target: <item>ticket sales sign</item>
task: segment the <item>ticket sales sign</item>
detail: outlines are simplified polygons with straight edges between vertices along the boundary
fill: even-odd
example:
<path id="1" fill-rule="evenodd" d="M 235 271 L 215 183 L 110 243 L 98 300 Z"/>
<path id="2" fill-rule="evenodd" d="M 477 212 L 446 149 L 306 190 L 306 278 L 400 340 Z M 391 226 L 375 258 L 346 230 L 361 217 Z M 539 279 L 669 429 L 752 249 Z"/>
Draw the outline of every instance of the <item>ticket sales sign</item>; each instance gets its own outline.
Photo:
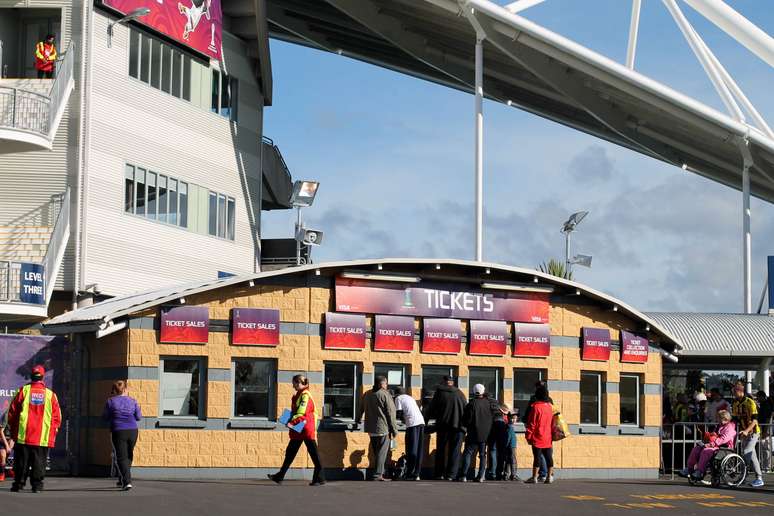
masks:
<path id="1" fill-rule="evenodd" d="M 597 328 L 583 328 L 582 333 L 582 360 L 609 361 L 611 339 L 609 330 Z"/>
<path id="2" fill-rule="evenodd" d="M 324 349 L 337 349 L 360 350 L 364 349 L 366 344 L 366 319 L 364 315 L 346 314 L 327 312 L 325 316 L 325 336 Z"/>
<path id="3" fill-rule="evenodd" d="M 209 331 L 209 312 L 208 307 L 182 306 L 161 307 L 160 342 L 167 343 L 207 344 Z"/>
<path id="4" fill-rule="evenodd" d="M 547 323 L 549 314 L 549 294 L 544 292 L 487 291 L 476 289 L 468 289 L 459 285 L 427 282 L 410 283 L 379 281 L 337 277 L 335 285 L 336 311 L 343 312 L 383 314 L 516 322 Z"/>
<path id="5" fill-rule="evenodd" d="M 621 330 L 621 362 L 644 363 L 648 361 L 648 341 L 646 337 L 641 336 Z"/>
<path id="6" fill-rule="evenodd" d="M 472 355 L 483 355 L 502 356 L 506 354 L 507 341 L 508 337 L 507 332 L 507 323 L 500 321 L 475 321 L 470 321 L 470 326 L 469 353 Z"/>
<path id="7" fill-rule="evenodd" d="M 548 357 L 550 353 L 550 326 L 547 324 L 536 324 L 514 323 L 514 333 L 513 356 L 538 357 Z"/>
<path id="8" fill-rule="evenodd" d="M 232 311 L 232 344 L 237 345 L 249 345 L 278 346 L 280 338 L 280 310 L 272 309 L 242 308 L 234 308 Z"/>
<path id="9" fill-rule="evenodd" d="M 422 352 L 427 353 L 450 354 L 459 354 L 461 346 L 461 327 L 459 319 L 424 319 L 423 323 Z"/>
<path id="10" fill-rule="evenodd" d="M 375 315 L 374 348 L 375 351 L 390 351 L 409 352 L 413 351 L 414 345 L 414 317 L 384 315 Z"/>

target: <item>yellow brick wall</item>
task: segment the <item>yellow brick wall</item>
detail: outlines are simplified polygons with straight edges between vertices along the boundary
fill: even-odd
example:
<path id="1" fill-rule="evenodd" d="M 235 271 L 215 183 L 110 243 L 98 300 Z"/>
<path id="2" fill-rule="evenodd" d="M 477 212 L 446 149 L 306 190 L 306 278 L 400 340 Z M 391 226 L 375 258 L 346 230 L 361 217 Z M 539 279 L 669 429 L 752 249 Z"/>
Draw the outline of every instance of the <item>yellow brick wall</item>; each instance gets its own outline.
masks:
<path id="1" fill-rule="evenodd" d="M 622 364 L 618 352 L 612 352 L 609 362 L 581 361 L 578 348 L 554 346 L 548 358 L 496 357 L 469 356 L 464 348 L 459 355 L 421 354 L 419 341 L 410 353 L 376 352 L 369 345 L 362 351 L 325 350 L 320 336 L 282 335 L 278 348 L 230 345 L 230 334 L 211 332 L 207 345 L 159 344 L 157 331 L 131 329 L 101 339 L 94 348 L 93 367 L 136 366 L 157 367 L 161 356 L 206 356 L 208 368 L 229 369 L 234 357 L 274 358 L 280 371 L 321 371 L 325 361 L 350 361 L 360 363 L 365 373 L 373 373 L 375 363 L 406 364 L 408 375 L 421 376 L 423 365 L 457 366 L 460 376 L 469 376 L 469 367 L 499 367 L 507 379 L 513 379 L 513 368 L 546 368 L 548 380 L 580 381 L 580 371 L 601 371 L 608 382 L 618 382 L 621 372 L 640 373 L 647 384 L 661 383 L 661 356 L 651 352 L 647 364 Z M 136 466 L 175 467 L 277 467 L 281 464 L 287 439 L 286 432 L 259 430 L 222 430 L 155 429 L 141 431 L 135 459 Z M 211 319 L 229 319 L 231 309 L 237 307 L 278 308 L 282 322 L 324 323 L 324 313 L 333 309 L 332 293 L 327 289 L 266 286 L 238 286 L 186 297 L 186 304 L 208 306 Z M 658 468 L 658 438 L 634 436 L 607 436 L 579 435 L 555 444 L 556 467 L 565 468 L 609 467 Z M 639 326 L 619 313 L 589 306 L 553 305 L 550 309 L 551 335 L 579 338 L 582 326 L 609 328 L 613 339 L 618 339 L 620 329 L 637 330 Z M 368 434 L 347 431 L 318 433 L 324 466 L 334 468 L 369 467 Z M 207 417 L 220 419 L 231 417 L 231 382 L 207 381 Z M 158 381 L 131 380 L 130 393 L 139 401 L 144 414 L 150 417 L 158 416 Z M 580 396 L 578 392 L 552 391 L 552 397 L 570 425 L 580 422 Z M 661 401 L 659 395 L 647 395 L 644 402 L 645 424 L 652 427 L 660 424 Z M 605 396 L 605 424 L 619 425 L 619 394 L 611 393 Z M 110 382 L 94 382 L 92 389 L 92 416 L 100 412 Z M 293 391 L 291 385 L 279 384 L 276 405 L 278 412 L 289 406 Z M 520 435 L 518 456 L 520 467 L 530 467 L 532 459 L 530 448 Z M 312 384 L 311 390 L 321 414 L 323 396 L 321 384 Z M 434 434 L 429 440 L 425 464 L 432 465 L 436 443 Z M 312 467 L 303 451 L 296 460 L 293 467 Z M 503 394 L 503 401 L 510 406 L 514 392 L 508 388 Z M 411 385 L 411 395 L 419 399 L 420 385 Z M 399 435 L 396 457 L 403 451 L 403 435 Z M 95 460 L 105 457 L 103 449 L 91 452 Z M 146 317 L 158 317 L 158 310 L 147 310 L 142 315 Z M 367 317 L 367 325 L 373 326 L 373 317 Z"/>

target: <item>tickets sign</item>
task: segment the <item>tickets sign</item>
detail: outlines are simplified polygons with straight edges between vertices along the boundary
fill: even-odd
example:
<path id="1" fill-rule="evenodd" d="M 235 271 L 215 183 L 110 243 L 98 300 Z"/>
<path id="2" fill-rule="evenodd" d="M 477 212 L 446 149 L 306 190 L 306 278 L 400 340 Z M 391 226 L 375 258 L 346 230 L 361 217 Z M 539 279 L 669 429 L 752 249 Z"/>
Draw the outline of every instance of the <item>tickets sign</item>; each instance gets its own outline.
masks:
<path id="1" fill-rule="evenodd" d="M 280 310 L 272 309 L 242 308 L 236 308 L 232 310 L 232 344 L 237 345 L 253 345 L 276 346 L 279 344 L 280 336 Z"/>
<path id="2" fill-rule="evenodd" d="M 518 322 L 547 323 L 549 312 L 549 294 L 542 292 L 485 291 L 476 289 L 469 289 L 460 285 L 427 282 L 411 283 L 376 281 L 337 277 L 335 284 L 336 311 L 341 312 L 372 313 L 398 315 L 425 316 L 433 317 Z"/>
<path id="3" fill-rule="evenodd" d="M 609 329 L 589 328 L 583 328 L 582 333 L 582 360 L 608 361 L 610 354 L 610 347 L 611 341 Z"/>
<path id="4" fill-rule="evenodd" d="M 366 320 L 364 315 L 344 314 L 328 312 L 325 317 L 325 336 L 324 349 L 338 349 L 361 350 L 365 348 L 366 342 Z"/>
<path id="5" fill-rule="evenodd" d="M 625 331 L 621 331 L 621 362 L 643 363 L 647 362 L 649 345 L 646 337 L 641 336 Z"/>
<path id="6" fill-rule="evenodd" d="M 161 307 L 160 343 L 169 343 L 207 344 L 209 331 L 209 311 L 207 307 L 183 306 Z"/>
<path id="7" fill-rule="evenodd" d="M 514 323 L 514 333 L 513 356 L 538 357 L 548 357 L 550 353 L 550 326 L 547 324 L 536 324 Z"/>
<path id="8" fill-rule="evenodd" d="M 409 352 L 413 351 L 414 345 L 414 318 L 410 317 L 383 315 L 375 315 L 374 348 L 375 351 L 396 351 Z"/>
<path id="9" fill-rule="evenodd" d="M 459 319 L 425 319 L 423 322 L 422 353 L 459 354 L 461 346 L 461 328 Z"/>
<path id="10" fill-rule="evenodd" d="M 507 332 L 507 323 L 499 321 L 470 321 L 469 355 L 496 355 L 501 356 L 506 354 L 507 342 L 508 337 Z"/>

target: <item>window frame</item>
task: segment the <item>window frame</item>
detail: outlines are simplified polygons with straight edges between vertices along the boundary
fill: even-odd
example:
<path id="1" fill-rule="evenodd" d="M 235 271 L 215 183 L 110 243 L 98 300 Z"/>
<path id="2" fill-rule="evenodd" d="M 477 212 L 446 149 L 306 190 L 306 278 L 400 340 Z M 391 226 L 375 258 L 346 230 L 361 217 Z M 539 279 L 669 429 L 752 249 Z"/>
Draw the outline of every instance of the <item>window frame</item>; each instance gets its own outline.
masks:
<path id="1" fill-rule="evenodd" d="M 277 397 L 278 393 L 277 382 L 277 360 L 269 358 L 247 357 L 232 357 L 231 362 L 231 410 L 230 417 L 232 420 L 245 421 L 276 421 L 277 417 Z M 268 363 L 271 368 L 268 381 L 268 404 L 266 416 L 240 416 L 236 414 L 236 399 L 237 395 L 236 386 L 236 363 L 240 361 L 247 361 Z"/>
<path id="2" fill-rule="evenodd" d="M 439 364 L 427 364 L 425 365 L 421 365 L 420 378 L 420 407 L 424 415 L 429 407 L 430 401 L 425 406 L 425 373 L 431 370 L 436 370 L 445 369 L 444 374 L 451 375 L 454 377 L 454 385 L 459 388 L 459 377 L 458 375 L 459 367 L 453 365 L 447 366 Z M 432 401 L 432 396 L 428 398 Z"/>
<path id="3" fill-rule="evenodd" d="M 124 194 L 122 202 L 122 209 L 124 214 L 139 218 L 159 224 L 187 230 L 188 226 L 188 189 L 189 183 L 178 178 L 154 171 L 136 164 L 125 162 L 124 166 L 123 181 Z M 152 187 L 155 191 L 155 212 L 151 215 L 149 197 Z M 226 230 L 228 234 L 228 208 L 229 202 L 233 202 L 235 208 L 235 201 L 233 197 L 226 196 L 226 219 L 227 226 Z M 164 205 L 166 213 L 162 213 L 162 199 L 161 195 L 162 183 L 166 183 Z M 127 197 L 131 193 L 132 201 L 131 211 L 127 211 Z M 141 196 L 143 213 L 137 213 L 138 200 Z M 149 185 L 150 175 L 155 175 L 155 186 Z M 173 204 L 175 209 L 174 213 L 170 210 Z M 235 239 L 224 238 L 224 240 L 234 241 Z M 127 191 L 131 182 L 131 192 Z M 235 212 L 234 214 L 234 227 L 235 225 Z M 138 178 L 139 174 L 143 178 Z"/>
<path id="4" fill-rule="evenodd" d="M 323 388 L 322 407 L 322 420 L 331 421 L 335 421 L 351 423 L 355 422 L 359 413 L 360 399 L 362 396 L 362 363 L 347 361 L 323 361 L 322 384 Z M 336 365 L 340 366 L 349 365 L 353 366 L 353 413 L 352 418 L 332 416 L 327 416 L 324 414 L 327 394 L 326 393 L 326 374 L 328 365 Z"/>
<path id="5" fill-rule="evenodd" d="M 127 66 L 128 76 L 132 79 L 165 94 L 186 102 L 191 103 L 191 87 L 193 68 L 193 57 L 175 47 L 164 40 L 135 27 L 130 27 L 129 50 L 127 54 Z M 153 84 L 154 76 L 151 67 L 157 49 L 159 55 L 156 76 L 157 84 Z M 132 67 L 132 47 L 136 38 L 137 44 L 137 49 L 135 70 Z M 147 63 L 143 56 L 143 46 L 147 40 L 148 48 Z M 146 72 L 147 76 L 143 79 L 143 66 L 147 66 Z M 165 77 L 168 83 L 165 90 Z M 165 62 L 169 56 L 169 63 Z"/>
<path id="6" fill-rule="evenodd" d="M 497 367 L 477 366 L 468 366 L 468 391 L 469 395 L 468 399 L 473 399 L 474 395 L 472 391 L 474 384 L 472 371 L 478 370 L 487 371 L 495 371 L 495 381 L 497 389 L 495 395 L 496 395 L 495 399 L 500 403 L 503 396 L 504 387 L 503 386 L 503 373 L 502 368 Z M 492 393 L 490 391 L 486 391 L 490 398 Z"/>
<path id="7" fill-rule="evenodd" d="M 401 370 L 402 383 L 395 387 L 402 387 L 407 393 L 410 386 L 409 366 L 407 364 L 395 363 L 384 363 L 380 362 L 373 364 L 374 368 L 374 382 L 379 373 L 377 372 L 377 368 L 386 368 L 394 370 Z M 387 374 L 388 382 L 388 389 L 393 397 L 396 395 L 391 387 L 390 389 L 389 378 Z"/>
<path id="8" fill-rule="evenodd" d="M 580 399 L 580 425 L 590 427 L 604 427 L 602 418 L 603 414 L 603 396 L 604 394 L 602 386 L 603 382 L 603 373 L 598 371 L 581 371 L 580 374 L 581 384 L 584 376 L 595 376 L 597 380 L 597 423 L 583 422 L 583 393 L 579 383 Z"/>
<path id="9" fill-rule="evenodd" d="M 546 368 L 513 367 L 513 386 L 512 393 L 513 397 L 512 402 L 512 408 L 516 408 L 517 406 L 516 394 L 517 378 L 520 372 L 529 371 L 538 371 L 538 381 L 547 381 L 548 371 Z M 523 414 L 520 409 L 519 418 L 519 422 L 524 423 L 524 416 L 526 409 Z M 532 392 L 526 400 L 528 409 L 529 404 L 529 400 L 532 395 L 534 395 L 534 383 L 532 386 Z M 523 400 L 519 400 L 520 403 Z"/>
<path id="10" fill-rule="evenodd" d="M 643 381 L 642 375 L 634 373 L 620 373 L 619 380 L 619 425 L 630 428 L 638 428 L 642 427 L 643 418 L 642 415 L 642 409 L 644 405 L 642 397 L 644 392 Z M 622 413 L 623 399 L 621 395 L 621 386 L 623 378 L 632 378 L 636 380 L 636 404 L 635 409 L 636 423 L 623 423 L 620 419 L 620 414 Z"/>
<path id="11" fill-rule="evenodd" d="M 159 359 L 158 419 L 167 420 L 177 420 L 200 421 L 206 420 L 207 408 L 207 358 L 202 356 L 192 356 L 162 355 Z M 199 366 L 199 390 L 198 415 L 163 415 L 164 387 L 163 383 L 165 362 L 169 360 L 186 361 L 197 361 Z"/>

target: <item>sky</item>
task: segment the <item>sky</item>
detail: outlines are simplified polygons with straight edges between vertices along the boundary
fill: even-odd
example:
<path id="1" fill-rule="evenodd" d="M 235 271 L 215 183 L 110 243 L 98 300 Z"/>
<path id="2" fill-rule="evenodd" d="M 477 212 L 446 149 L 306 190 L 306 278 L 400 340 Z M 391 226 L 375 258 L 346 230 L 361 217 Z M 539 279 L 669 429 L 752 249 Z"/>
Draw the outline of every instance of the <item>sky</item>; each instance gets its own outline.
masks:
<path id="1" fill-rule="evenodd" d="M 741 193 L 690 173 L 512 107 L 484 101 L 484 261 L 534 268 L 551 258 L 564 258 L 564 238 L 559 229 L 571 213 L 584 210 L 590 213 L 572 236 L 572 252 L 593 255 L 592 268 L 574 267 L 575 280 L 612 295 L 643 311 L 741 312 L 743 308 L 742 279 Z M 313 249 L 313 262 L 383 257 L 474 258 L 474 96 L 341 56 L 271 40 L 274 87 L 273 105 L 265 110 L 264 133 L 277 143 L 295 179 L 315 179 L 321 183 L 314 205 L 302 212 L 307 226 L 324 231 L 324 245 Z M 644 0 L 635 69 L 644 74 L 725 113 L 722 103 L 660 0 Z M 631 3 L 627 0 L 549 0 L 520 14 L 621 63 L 625 59 Z M 770 125 L 774 125 L 774 70 L 681 1 L 684 13 Z M 765 283 L 765 256 L 774 254 L 774 205 L 752 198 L 753 305 L 756 309 Z M 728 0 L 730 4 L 771 35 L 774 31 L 774 11 L 762 0 Z M 292 237 L 295 214 L 289 211 L 263 212 L 263 238 Z"/>

